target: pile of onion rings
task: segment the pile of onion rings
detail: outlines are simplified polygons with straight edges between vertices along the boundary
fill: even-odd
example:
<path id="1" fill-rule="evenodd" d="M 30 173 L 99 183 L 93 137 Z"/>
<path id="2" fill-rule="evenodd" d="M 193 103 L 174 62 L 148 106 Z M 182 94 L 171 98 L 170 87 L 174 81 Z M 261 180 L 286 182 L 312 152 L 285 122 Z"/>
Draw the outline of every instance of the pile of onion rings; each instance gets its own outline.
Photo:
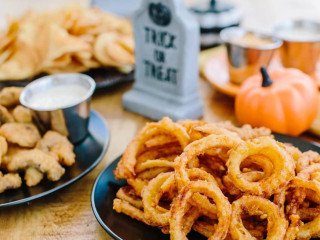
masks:
<path id="1" fill-rule="evenodd" d="M 185 240 L 192 229 L 211 240 L 216 239 L 282 239 L 289 240 L 297 239 L 302 240 L 320 237 L 320 154 L 310 151 L 302 153 L 292 145 L 275 141 L 268 128 L 253 128 L 248 125 L 241 127 L 235 127 L 230 122 L 216 123 L 209 123 L 201 121 L 187 120 L 174 122 L 165 116 L 160 122 L 148 123 L 128 146 L 115 171 L 116 179 L 127 179 L 128 186 L 120 188 L 114 200 L 113 209 L 119 213 L 123 213 L 148 225 L 160 228 L 164 234 L 170 234 L 171 240 Z"/>

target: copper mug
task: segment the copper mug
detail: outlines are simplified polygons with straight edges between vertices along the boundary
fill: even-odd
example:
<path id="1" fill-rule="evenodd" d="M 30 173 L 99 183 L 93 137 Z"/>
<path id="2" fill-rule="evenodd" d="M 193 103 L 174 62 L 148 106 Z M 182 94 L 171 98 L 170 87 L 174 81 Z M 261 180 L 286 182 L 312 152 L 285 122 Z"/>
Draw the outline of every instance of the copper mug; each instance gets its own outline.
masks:
<path id="1" fill-rule="evenodd" d="M 227 53 L 230 82 L 240 85 L 244 80 L 253 75 L 258 73 L 261 66 L 268 66 L 272 58 L 274 51 L 282 45 L 282 41 L 276 38 L 262 34 L 251 32 L 239 27 L 231 27 L 221 31 L 220 36 L 224 43 L 227 49 Z M 242 41 L 243 37 L 251 35 L 253 40 L 261 41 L 261 44 L 256 44 L 249 39 L 247 42 Z"/>
<path id="2" fill-rule="evenodd" d="M 319 58 L 320 50 L 320 24 L 318 23 L 307 20 L 296 20 L 294 21 L 288 21 L 278 24 L 274 29 L 274 35 L 279 38 L 283 41 L 283 45 L 280 49 L 280 53 L 281 61 L 283 66 L 289 68 L 297 68 L 306 73 L 311 74 L 315 73 L 317 63 Z"/>

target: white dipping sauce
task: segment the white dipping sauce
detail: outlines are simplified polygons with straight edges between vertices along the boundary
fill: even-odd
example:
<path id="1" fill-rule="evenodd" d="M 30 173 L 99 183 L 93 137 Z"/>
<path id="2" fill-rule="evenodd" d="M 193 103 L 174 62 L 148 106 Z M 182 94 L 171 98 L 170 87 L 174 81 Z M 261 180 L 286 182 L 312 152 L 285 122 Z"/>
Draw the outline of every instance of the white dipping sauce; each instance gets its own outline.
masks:
<path id="1" fill-rule="evenodd" d="M 298 28 L 293 28 L 295 29 L 282 30 L 280 31 L 278 36 L 283 39 L 294 41 L 303 41 L 315 39 L 320 37 L 320 32 L 315 30 L 310 29 Z"/>
<path id="2" fill-rule="evenodd" d="M 36 109 L 43 109 L 48 110 L 62 108 L 66 107 L 78 102 L 81 99 L 88 93 L 87 89 L 80 85 L 65 85 L 55 86 L 51 88 L 41 92 L 34 94 L 28 101 L 29 107 Z"/>

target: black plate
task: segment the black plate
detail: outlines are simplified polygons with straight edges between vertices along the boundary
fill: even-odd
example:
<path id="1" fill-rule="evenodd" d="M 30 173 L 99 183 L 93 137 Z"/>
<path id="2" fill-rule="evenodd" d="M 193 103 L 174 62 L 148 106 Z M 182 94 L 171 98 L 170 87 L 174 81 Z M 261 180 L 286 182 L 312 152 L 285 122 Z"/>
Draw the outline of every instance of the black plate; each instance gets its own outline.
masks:
<path id="1" fill-rule="evenodd" d="M 108 87 L 109 87 L 119 84 L 117 83 L 133 81 L 134 77 L 134 72 L 128 73 L 130 74 L 125 74 L 118 71 L 117 69 L 113 68 L 99 68 L 95 69 L 91 69 L 85 72 L 82 73 L 90 76 L 95 80 L 97 89 Z M 14 86 L 18 86 L 23 87 L 30 83 L 32 81 L 39 78 L 47 75 L 48 74 L 41 73 L 31 78 L 23 80 L 15 80 L 1 81 L 1 87 Z"/>
<path id="2" fill-rule="evenodd" d="M 103 118 L 95 111 L 91 110 L 89 122 L 89 135 L 82 142 L 75 146 L 74 150 L 76 155 L 76 163 L 71 167 L 66 168 L 66 172 L 60 180 L 56 182 L 51 182 L 47 180 L 43 180 L 39 185 L 30 188 L 25 185 L 18 189 L 10 190 L 0 194 L 0 207 L 5 207 L 19 204 L 31 201 L 49 194 L 69 185 L 78 180 L 89 172 L 101 161 L 105 154 L 109 144 L 109 130 Z"/>
<path id="3" fill-rule="evenodd" d="M 120 187 L 126 185 L 126 180 L 117 181 L 113 173 L 120 158 L 119 157 L 103 170 L 96 180 L 93 187 L 91 195 L 91 202 L 93 211 L 99 223 L 114 239 L 121 240 L 169 240 L 169 235 L 165 235 L 157 228 L 146 225 L 123 214 L 119 214 L 113 210 L 113 200 L 115 197 L 116 193 Z M 278 141 L 291 143 L 302 151 L 312 150 L 320 153 L 320 145 L 318 144 L 309 142 L 301 139 L 279 134 L 274 134 Z M 204 238 L 198 234 L 192 231 L 188 236 L 188 239 L 195 239 L 199 240 Z"/>

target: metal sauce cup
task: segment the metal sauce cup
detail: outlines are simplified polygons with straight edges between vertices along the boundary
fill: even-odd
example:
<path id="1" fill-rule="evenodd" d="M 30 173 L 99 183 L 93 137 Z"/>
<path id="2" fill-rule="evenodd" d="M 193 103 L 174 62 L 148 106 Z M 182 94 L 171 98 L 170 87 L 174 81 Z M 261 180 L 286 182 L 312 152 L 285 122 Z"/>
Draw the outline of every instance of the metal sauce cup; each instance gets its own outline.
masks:
<path id="1" fill-rule="evenodd" d="M 78 143 L 86 137 L 88 133 L 88 124 L 90 112 L 90 101 L 96 85 L 94 80 L 90 77 L 86 75 L 77 73 L 71 73 L 69 74 L 59 74 L 42 77 L 32 82 L 26 86 L 21 94 L 20 99 L 21 104 L 33 110 L 34 110 L 34 118 L 42 131 L 46 131 L 50 129 L 55 130 L 64 135 L 67 136 L 72 143 Z M 39 104 L 35 107 L 32 103 L 31 99 L 38 94 L 45 92 L 56 87 L 77 86 L 82 86 L 85 93 L 74 101 L 66 105 L 54 106 L 49 107 Z"/>
<path id="2" fill-rule="evenodd" d="M 262 34 L 257 33 L 248 31 L 243 29 L 239 27 L 231 27 L 221 31 L 220 36 L 224 43 L 227 49 L 228 66 L 229 72 L 230 81 L 236 84 L 240 84 L 249 77 L 259 72 L 260 66 L 268 66 L 272 57 L 274 50 L 278 48 L 282 45 L 282 41 L 276 38 Z M 252 36 L 252 41 L 243 41 L 245 36 Z M 258 40 L 258 43 L 253 42 Z M 250 37 L 249 38 L 246 40 L 250 40 Z"/>
<path id="3" fill-rule="evenodd" d="M 308 74 L 314 73 L 316 69 L 316 65 L 319 58 L 320 50 L 320 24 L 318 23 L 307 20 L 297 20 L 293 21 L 288 21 L 278 24 L 274 29 L 274 35 L 279 38 L 283 40 L 283 45 L 280 49 L 280 54 L 282 63 L 284 67 L 288 67 L 297 68 L 304 72 Z"/>

